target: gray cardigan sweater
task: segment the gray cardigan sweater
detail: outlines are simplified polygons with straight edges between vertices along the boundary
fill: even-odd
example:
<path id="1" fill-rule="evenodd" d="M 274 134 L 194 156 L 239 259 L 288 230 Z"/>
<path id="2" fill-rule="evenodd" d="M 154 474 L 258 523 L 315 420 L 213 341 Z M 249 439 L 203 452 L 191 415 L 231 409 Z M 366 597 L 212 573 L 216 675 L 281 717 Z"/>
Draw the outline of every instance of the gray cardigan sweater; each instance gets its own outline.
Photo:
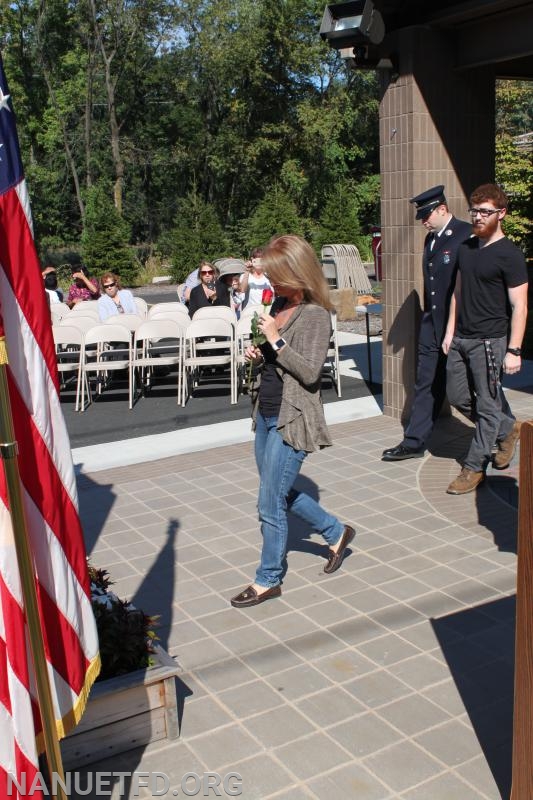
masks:
<path id="1" fill-rule="evenodd" d="M 305 303 L 298 306 L 286 325 L 279 330 L 287 344 L 277 354 L 277 369 L 283 382 L 282 399 L 278 422 L 278 428 L 284 440 L 295 449 L 310 452 L 332 444 L 325 420 L 320 394 L 321 376 L 328 349 L 332 331 L 330 313 L 321 306 Z M 254 430 L 258 404 L 258 398 L 253 408 Z"/>

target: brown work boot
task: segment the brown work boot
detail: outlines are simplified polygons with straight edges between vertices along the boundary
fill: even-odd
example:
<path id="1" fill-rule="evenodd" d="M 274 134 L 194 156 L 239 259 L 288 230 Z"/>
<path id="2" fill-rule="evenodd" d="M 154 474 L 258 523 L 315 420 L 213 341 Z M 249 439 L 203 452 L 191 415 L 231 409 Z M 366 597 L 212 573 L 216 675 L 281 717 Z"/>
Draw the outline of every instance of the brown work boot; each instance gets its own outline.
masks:
<path id="1" fill-rule="evenodd" d="M 515 420 L 512 428 L 509 434 L 502 440 L 497 443 L 498 449 L 493 458 L 493 466 L 497 469 L 502 470 L 508 467 L 513 458 L 520 436 L 521 422 Z"/>
<path id="2" fill-rule="evenodd" d="M 460 495 L 468 493 L 474 490 L 484 479 L 485 475 L 484 471 L 475 471 L 468 469 L 470 468 L 463 467 L 460 474 L 455 480 L 451 482 L 446 491 L 450 494 L 456 495 Z"/>

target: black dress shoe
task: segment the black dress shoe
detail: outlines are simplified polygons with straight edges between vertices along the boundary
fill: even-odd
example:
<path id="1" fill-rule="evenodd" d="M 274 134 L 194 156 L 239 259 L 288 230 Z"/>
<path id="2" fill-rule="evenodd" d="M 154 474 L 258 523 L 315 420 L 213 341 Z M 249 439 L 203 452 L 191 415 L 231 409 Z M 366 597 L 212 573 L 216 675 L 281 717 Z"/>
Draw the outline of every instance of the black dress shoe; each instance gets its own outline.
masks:
<path id="1" fill-rule="evenodd" d="M 382 454 L 382 461 L 398 461 L 413 458 L 419 458 L 424 456 L 424 448 L 420 449 L 410 448 L 400 444 L 395 447 L 384 450 Z"/>
<path id="2" fill-rule="evenodd" d="M 336 571 L 341 565 L 344 558 L 346 549 L 355 536 L 355 530 L 349 526 L 345 526 L 340 542 L 340 546 L 336 552 L 329 548 L 328 561 L 324 568 L 325 573 L 330 574 Z"/>
<path id="3" fill-rule="evenodd" d="M 230 601 L 233 607 L 240 608 L 255 606 L 269 599 L 279 597 L 281 594 L 281 587 L 278 585 L 268 589 L 260 594 L 257 593 L 253 586 L 249 586 Z"/>

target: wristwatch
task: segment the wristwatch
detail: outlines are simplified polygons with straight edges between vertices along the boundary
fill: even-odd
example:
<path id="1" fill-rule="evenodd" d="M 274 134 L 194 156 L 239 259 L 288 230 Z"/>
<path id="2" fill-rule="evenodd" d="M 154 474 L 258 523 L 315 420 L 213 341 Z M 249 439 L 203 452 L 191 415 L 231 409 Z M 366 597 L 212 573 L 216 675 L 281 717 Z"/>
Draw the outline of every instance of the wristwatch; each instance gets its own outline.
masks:
<path id="1" fill-rule="evenodd" d="M 510 353 L 515 356 L 521 356 L 521 347 L 515 348 L 508 347 L 506 351 L 506 352 Z"/>
<path id="2" fill-rule="evenodd" d="M 282 338 L 279 338 L 278 340 L 271 345 L 274 351 L 278 351 L 279 350 L 286 345 L 286 341 Z"/>

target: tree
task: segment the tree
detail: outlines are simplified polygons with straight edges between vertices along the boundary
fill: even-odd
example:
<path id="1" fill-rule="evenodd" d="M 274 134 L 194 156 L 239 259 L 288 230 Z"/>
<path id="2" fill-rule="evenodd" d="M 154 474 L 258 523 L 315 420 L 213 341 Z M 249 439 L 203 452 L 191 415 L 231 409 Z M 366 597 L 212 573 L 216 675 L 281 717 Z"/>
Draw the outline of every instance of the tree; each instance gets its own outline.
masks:
<path id="1" fill-rule="evenodd" d="M 113 192 L 115 205 L 119 214 L 123 213 L 123 196 L 125 165 L 120 135 L 125 121 L 139 103 L 143 102 L 142 86 L 144 69 L 152 54 L 157 51 L 173 16 L 171 11 L 173 4 L 164 0 L 88 0 L 88 10 L 104 72 L 104 82 L 109 124 L 111 153 L 115 176 Z"/>
<path id="2" fill-rule="evenodd" d="M 243 224 L 244 244 L 247 250 L 266 244 L 273 236 L 285 234 L 293 234 L 304 235 L 305 229 L 304 221 L 300 217 L 296 206 L 287 193 L 276 183 L 271 190 L 267 192 L 249 219 Z"/>
<path id="3" fill-rule="evenodd" d="M 377 82 L 372 72 L 347 72 L 342 60 L 317 35 L 317 24 L 324 7 L 315 0 L 85 0 L 10 0 L 0 19 L 0 41 L 17 114 L 23 159 L 33 206 L 36 235 L 43 246 L 77 247 L 83 226 L 85 193 L 94 183 L 104 185 L 130 228 L 130 241 L 149 253 L 156 242 L 166 243 L 175 225 L 176 216 L 193 195 L 210 208 L 208 227 L 217 227 L 217 255 L 229 253 L 220 230 L 233 240 L 233 252 L 248 245 L 246 229 L 265 196 L 280 191 L 292 206 L 291 226 L 309 232 L 321 216 L 330 192 L 339 182 L 352 180 L 357 187 L 377 171 Z M 194 252 L 205 256 L 204 242 L 196 240 Z M 252 234 L 264 241 L 276 226 L 269 224 L 268 232 Z M 287 213 L 280 214 L 285 228 Z"/>
<path id="4" fill-rule="evenodd" d="M 505 233 L 522 247 L 527 255 L 533 256 L 533 163 L 531 145 L 523 147 L 518 144 L 517 136 L 533 132 L 533 89 L 528 82 L 502 80 L 497 82 L 496 93 L 496 120 L 497 124 L 496 147 L 496 180 L 503 186 L 511 201 L 509 210 L 504 220 Z"/>
<path id="5" fill-rule="evenodd" d="M 353 184 L 348 180 L 337 185 L 329 195 L 323 212 L 319 220 L 319 227 L 313 238 L 313 243 L 318 253 L 324 245 L 336 243 L 354 244 L 361 250 L 361 232 Z"/>
<path id="6" fill-rule="evenodd" d="M 226 255 L 226 242 L 223 229 L 219 222 L 212 206 L 206 203 L 199 195 L 197 191 L 191 191 L 188 196 L 178 202 L 175 225 L 170 235 L 162 243 L 162 249 L 170 250 L 172 258 L 172 273 L 177 282 L 183 282 L 188 274 L 197 267 L 202 259 L 213 260 Z"/>
<path id="7" fill-rule="evenodd" d="M 132 250 L 128 243 L 130 232 L 127 223 L 122 219 L 110 198 L 108 188 L 101 184 L 96 184 L 87 191 L 86 209 L 84 229 L 81 238 L 81 251 L 83 260 L 89 270 L 97 275 L 102 274 L 105 270 L 110 270 L 120 275 L 122 282 L 128 285 L 134 283 L 137 266 L 134 261 Z"/>

